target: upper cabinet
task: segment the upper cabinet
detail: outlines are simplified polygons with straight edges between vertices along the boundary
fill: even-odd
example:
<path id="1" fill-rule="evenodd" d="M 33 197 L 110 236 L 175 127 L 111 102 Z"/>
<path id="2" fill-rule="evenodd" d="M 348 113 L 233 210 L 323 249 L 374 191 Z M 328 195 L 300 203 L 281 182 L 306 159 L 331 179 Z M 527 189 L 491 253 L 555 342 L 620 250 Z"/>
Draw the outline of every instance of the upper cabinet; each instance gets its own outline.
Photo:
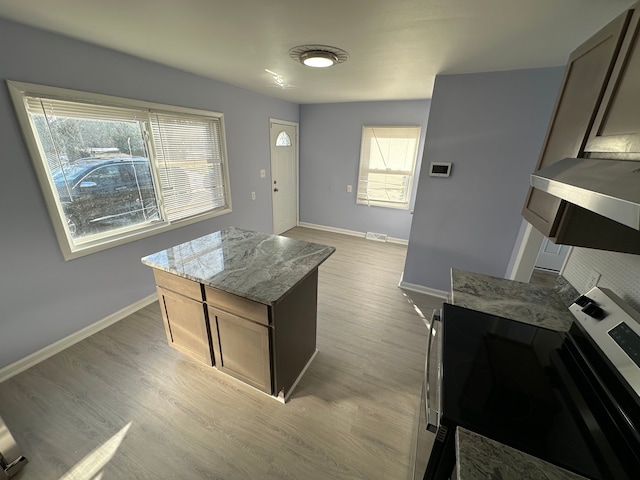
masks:
<path id="1" fill-rule="evenodd" d="M 571 54 L 536 169 L 540 169 L 567 157 L 578 157 L 583 148 L 610 76 L 620 44 L 628 23 L 629 14 L 625 13 L 596 34 Z M 559 222 L 566 206 L 565 202 L 554 196 L 530 187 L 523 213 L 524 218 L 547 237 L 555 237 Z"/>
<path id="2" fill-rule="evenodd" d="M 579 47 L 571 54 L 536 169 L 540 169 L 568 157 L 586 157 L 640 159 L 640 45 L 639 32 L 640 4 L 636 4 L 633 9 L 626 11 Z M 539 190 L 530 187 L 523 210 L 523 217 L 537 229 L 556 243 L 631 253 L 640 253 L 640 232 Z"/>
<path id="3" fill-rule="evenodd" d="M 598 112 L 594 126 L 591 130 L 585 152 L 591 152 L 591 156 L 604 156 L 595 154 L 600 152 L 627 153 L 636 153 L 635 158 L 640 158 L 640 47 L 639 43 L 640 15 L 637 10 L 628 27 L 620 53 L 617 58 L 613 72 Z"/>

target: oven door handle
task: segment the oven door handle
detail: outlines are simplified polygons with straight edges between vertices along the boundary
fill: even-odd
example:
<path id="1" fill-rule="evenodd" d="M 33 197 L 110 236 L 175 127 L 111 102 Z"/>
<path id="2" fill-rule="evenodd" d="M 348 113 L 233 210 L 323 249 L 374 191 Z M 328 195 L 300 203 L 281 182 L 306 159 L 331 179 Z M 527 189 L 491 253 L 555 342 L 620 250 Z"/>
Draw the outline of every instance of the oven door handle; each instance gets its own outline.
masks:
<path id="1" fill-rule="evenodd" d="M 426 405 L 427 429 L 435 433 L 439 425 L 440 413 L 441 361 L 441 309 L 435 309 L 431 319 L 431 326 L 429 336 L 425 366 L 426 394 Z"/>

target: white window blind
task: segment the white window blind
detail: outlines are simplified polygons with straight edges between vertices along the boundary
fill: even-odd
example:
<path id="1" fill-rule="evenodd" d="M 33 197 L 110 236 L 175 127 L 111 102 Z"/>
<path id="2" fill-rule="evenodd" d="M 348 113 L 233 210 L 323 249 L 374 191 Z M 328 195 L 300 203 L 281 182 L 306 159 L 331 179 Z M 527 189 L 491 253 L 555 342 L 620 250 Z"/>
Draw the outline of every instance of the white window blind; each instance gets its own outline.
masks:
<path id="1" fill-rule="evenodd" d="M 221 133 L 220 120 L 216 118 L 206 118 L 162 112 L 152 112 L 151 119 L 152 138 L 154 143 L 156 162 L 164 200 L 165 212 L 169 221 L 186 218 L 200 213 L 227 207 L 227 194 L 225 186 L 220 137 Z"/>
<path id="2" fill-rule="evenodd" d="M 142 109 L 132 109 L 93 103 L 87 103 L 75 101 L 71 101 L 42 97 L 27 96 L 25 99 L 29 113 L 38 114 L 45 114 L 50 118 L 55 118 L 60 117 L 109 121 L 137 121 L 146 120 L 148 113 Z"/>
<path id="3" fill-rule="evenodd" d="M 378 206 L 408 209 L 416 162 L 421 129 L 419 126 L 401 127 L 391 127 L 363 126 L 357 196 L 357 203 Z"/>
<path id="4" fill-rule="evenodd" d="M 127 108 L 42 97 L 26 96 L 25 103 L 27 111 L 36 122 L 36 127 L 39 131 L 41 147 L 45 156 L 50 169 L 58 167 L 74 159 L 68 155 L 73 153 L 76 157 L 91 156 L 94 152 L 89 149 L 79 152 L 72 152 L 68 150 L 83 146 L 93 141 L 94 146 L 98 146 L 101 138 L 95 138 L 95 134 L 82 127 L 89 123 L 101 123 L 93 131 L 100 130 L 107 130 L 110 123 L 114 129 L 122 128 L 122 124 L 128 123 L 132 129 L 140 132 L 140 122 L 148 120 L 148 112 L 144 110 Z M 73 138 L 77 140 L 72 144 L 60 143 L 60 138 Z M 72 122 L 79 119 L 80 123 Z"/>
<path id="5" fill-rule="evenodd" d="M 230 212 L 231 203 L 224 136 L 223 114 L 219 113 L 33 84 L 9 81 L 8 86 L 42 190 L 61 249 L 66 259 L 75 258 L 184 225 Z"/>

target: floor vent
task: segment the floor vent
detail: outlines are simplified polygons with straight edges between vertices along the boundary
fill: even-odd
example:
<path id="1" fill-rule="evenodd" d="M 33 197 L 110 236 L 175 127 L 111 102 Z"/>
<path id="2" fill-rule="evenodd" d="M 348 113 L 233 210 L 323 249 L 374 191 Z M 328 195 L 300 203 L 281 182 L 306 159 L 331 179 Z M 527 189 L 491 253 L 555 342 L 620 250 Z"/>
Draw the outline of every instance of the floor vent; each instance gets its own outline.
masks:
<path id="1" fill-rule="evenodd" d="M 382 242 L 386 242 L 387 238 L 387 235 L 385 234 L 370 232 L 366 232 L 365 238 L 369 240 L 372 240 Z"/>

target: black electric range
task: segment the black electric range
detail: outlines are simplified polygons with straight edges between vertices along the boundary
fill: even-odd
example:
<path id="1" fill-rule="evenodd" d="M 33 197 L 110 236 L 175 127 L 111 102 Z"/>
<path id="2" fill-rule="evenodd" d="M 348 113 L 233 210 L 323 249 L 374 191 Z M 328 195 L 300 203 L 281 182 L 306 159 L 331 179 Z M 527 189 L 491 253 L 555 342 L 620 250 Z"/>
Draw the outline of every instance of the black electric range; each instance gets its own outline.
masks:
<path id="1" fill-rule="evenodd" d="M 618 298 L 609 291 L 594 289 L 569 308 L 576 318 L 569 332 L 563 333 L 448 304 L 444 305 L 442 314 L 441 405 L 437 435 L 424 478 L 448 478 L 455 461 L 455 428 L 461 426 L 570 471 L 591 479 L 640 479 L 640 325 L 638 317 L 620 318 Z"/>

